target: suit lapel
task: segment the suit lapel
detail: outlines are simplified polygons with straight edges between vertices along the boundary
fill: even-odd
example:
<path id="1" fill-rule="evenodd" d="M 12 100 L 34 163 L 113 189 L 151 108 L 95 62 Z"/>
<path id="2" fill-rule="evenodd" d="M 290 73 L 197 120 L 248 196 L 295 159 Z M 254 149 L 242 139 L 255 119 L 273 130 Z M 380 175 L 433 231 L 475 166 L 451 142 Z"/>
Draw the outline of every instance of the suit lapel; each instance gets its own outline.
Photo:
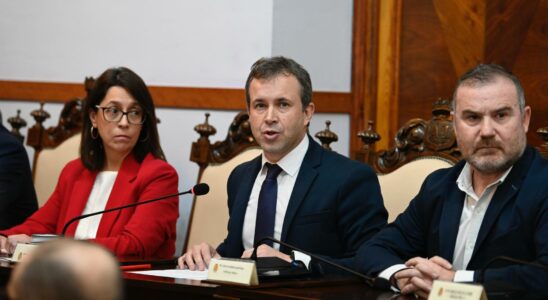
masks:
<path id="1" fill-rule="evenodd" d="M 443 197 L 447 197 L 443 207 L 440 220 L 439 231 L 440 248 L 439 251 L 441 256 L 446 258 L 451 262 L 453 258 L 455 245 L 465 198 L 465 193 L 458 189 L 456 182 L 452 181 L 448 187 L 447 196 L 440 196 Z"/>
<path id="2" fill-rule="evenodd" d="M 282 229 L 281 238 L 282 241 L 286 239 L 287 233 L 298 210 L 305 198 L 305 197 L 318 174 L 316 169 L 321 163 L 323 149 L 309 137 L 309 147 L 301 165 L 288 205 L 286 212 Z"/>
<path id="3" fill-rule="evenodd" d="M 105 210 L 127 204 L 137 202 L 139 199 L 130 191 L 134 191 L 131 185 L 133 181 L 134 181 L 139 170 L 140 165 L 131 153 L 124 160 L 121 166 L 106 204 Z M 117 211 L 103 214 L 97 232 L 97 237 L 102 237 L 109 236 L 114 224 L 122 211 Z"/>
<path id="4" fill-rule="evenodd" d="M 521 187 L 524 178 L 528 170 L 532 156 L 532 152 L 528 147 L 522 156 L 522 157 L 514 166 L 505 180 L 497 189 L 490 202 L 482 222 L 471 259 L 472 260 L 486 238 L 491 231 L 504 207 L 513 199 Z"/>

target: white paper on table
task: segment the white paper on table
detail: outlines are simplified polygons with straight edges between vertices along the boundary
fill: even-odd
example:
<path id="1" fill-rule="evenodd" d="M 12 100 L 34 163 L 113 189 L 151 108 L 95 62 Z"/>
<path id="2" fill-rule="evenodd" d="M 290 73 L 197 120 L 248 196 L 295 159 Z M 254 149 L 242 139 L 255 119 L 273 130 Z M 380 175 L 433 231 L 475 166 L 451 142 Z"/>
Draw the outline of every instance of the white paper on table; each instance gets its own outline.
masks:
<path id="1" fill-rule="evenodd" d="M 208 270 L 200 271 L 193 271 L 186 269 L 168 269 L 164 270 L 156 270 L 134 271 L 129 272 L 132 273 L 145 275 L 158 276 L 165 277 L 183 279 L 198 280 L 206 280 L 207 278 Z"/>

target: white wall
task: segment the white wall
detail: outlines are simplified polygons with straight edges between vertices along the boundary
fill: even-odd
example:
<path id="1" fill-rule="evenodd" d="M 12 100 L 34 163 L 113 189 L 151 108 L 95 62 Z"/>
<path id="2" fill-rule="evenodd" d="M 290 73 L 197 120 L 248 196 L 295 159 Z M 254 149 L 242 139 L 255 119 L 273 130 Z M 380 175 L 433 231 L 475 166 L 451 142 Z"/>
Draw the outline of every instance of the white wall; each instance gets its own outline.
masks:
<path id="1" fill-rule="evenodd" d="M 282 55 L 294 58 L 304 66 L 311 74 L 314 91 L 332 91 L 349 92 L 351 84 L 352 18 L 353 0 L 300 0 L 296 1 L 284 0 L 274 1 L 272 55 Z"/>
<path id="2" fill-rule="evenodd" d="M 35 1 L 31 0 L 0 0 L 0 79 L 73 82 L 82 83 L 84 76 L 97 75 L 109 67 L 123 65 L 135 70 L 150 85 L 161 85 L 215 87 L 241 87 L 251 65 L 258 57 L 271 55 L 272 18 L 272 1 L 238 0 L 232 1 L 204 0 L 195 1 L 165 0 L 160 1 L 150 0 L 98 0 L 94 1 L 76 0 L 67 1 L 61 0 Z"/>
<path id="3" fill-rule="evenodd" d="M 251 63 L 260 57 L 283 54 L 294 58 L 308 69 L 311 74 L 314 90 L 331 91 L 350 91 L 350 58 L 352 15 L 351 0 L 320 0 L 317 9 L 313 0 L 229 0 L 170 0 L 62 1 L 0 0 L 0 80 L 15 80 L 69 82 L 82 82 L 85 76 L 96 76 L 109 67 L 121 64 L 133 68 L 149 85 L 243 88 Z M 180 177 L 179 190 L 186 190 L 196 182 L 198 166 L 189 161 L 191 144 L 199 135 L 192 130 L 194 126 L 203 122 L 206 111 L 211 113 L 210 122 L 218 130 L 212 141 L 224 139 L 229 125 L 235 115 L 236 111 L 198 110 L 159 108 L 157 114 L 161 121 L 159 127 L 162 146 L 169 162 L 176 168 Z M 316 114 L 312 120 L 310 130 L 313 134 L 325 128 L 325 120 L 332 120 L 331 129 L 339 135 L 339 142 L 333 144 L 334 150 L 347 156 L 349 152 L 350 118 L 345 114 Z M 4 125 L 8 128 L 7 118 L 15 115 L 18 108 L 30 127 L 34 122 L 29 113 L 40 106 L 34 102 L 0 100 L 0 104 Z M 178 253 L 186 233 L 184 229 L 188 220 L 190 197 L 181 197 L 178 245 Z M 53 117 L 45 122 L 46 127 L 56 125 L 62 104 L 47 103 L 45 108 Z M 29 157 L 33 156 L 33 150 L 28 147 Z"/>

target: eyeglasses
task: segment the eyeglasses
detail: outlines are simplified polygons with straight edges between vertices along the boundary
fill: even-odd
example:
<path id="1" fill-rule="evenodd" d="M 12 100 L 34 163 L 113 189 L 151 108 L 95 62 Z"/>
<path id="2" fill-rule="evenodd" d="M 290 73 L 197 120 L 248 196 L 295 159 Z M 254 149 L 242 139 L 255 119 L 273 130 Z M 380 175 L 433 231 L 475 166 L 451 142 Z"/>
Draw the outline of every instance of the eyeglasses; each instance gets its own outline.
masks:
<path id="1" fill-rule="evenodd" d="M 120 122 L 124 114 L 127 118 L 129 124 L 140 125 L 145 122 L 145 115 L 142 110 L 136 109 L 132 109 L 126 112 L 123 111 L 119 108 L 114 106 L 108 107 L 102 107 L 97 104 L 95 108 L 102 109 L 104 119 L 109 122 Z"/>

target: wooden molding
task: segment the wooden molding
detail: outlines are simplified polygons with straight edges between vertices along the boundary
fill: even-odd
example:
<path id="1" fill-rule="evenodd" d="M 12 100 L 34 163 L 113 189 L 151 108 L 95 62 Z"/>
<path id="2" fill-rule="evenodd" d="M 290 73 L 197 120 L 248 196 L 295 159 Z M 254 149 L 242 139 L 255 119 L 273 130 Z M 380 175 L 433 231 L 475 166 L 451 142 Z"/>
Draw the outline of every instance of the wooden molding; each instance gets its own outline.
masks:
<path id="1" fill-rule="evenodd" d="M 245 91 L 241 89 L 214 88 L 175 87 L 153 86 L 149 87 L 157 107 L 169 107 L 191 109 L 242 110 L 246 108 L 245 101 Z M 77 97 L 85 97 L 84 84 L 49 82 L 11 81 L 0 80 L 0 100 L 14 100 L 44 102 L 64 102 Z M 313 92 L 313 100 L 316 105 L 316 112 L 323 113 L 345 113 L 350 114 L 353 109 L 351 93 L 333 92 Z"/>

